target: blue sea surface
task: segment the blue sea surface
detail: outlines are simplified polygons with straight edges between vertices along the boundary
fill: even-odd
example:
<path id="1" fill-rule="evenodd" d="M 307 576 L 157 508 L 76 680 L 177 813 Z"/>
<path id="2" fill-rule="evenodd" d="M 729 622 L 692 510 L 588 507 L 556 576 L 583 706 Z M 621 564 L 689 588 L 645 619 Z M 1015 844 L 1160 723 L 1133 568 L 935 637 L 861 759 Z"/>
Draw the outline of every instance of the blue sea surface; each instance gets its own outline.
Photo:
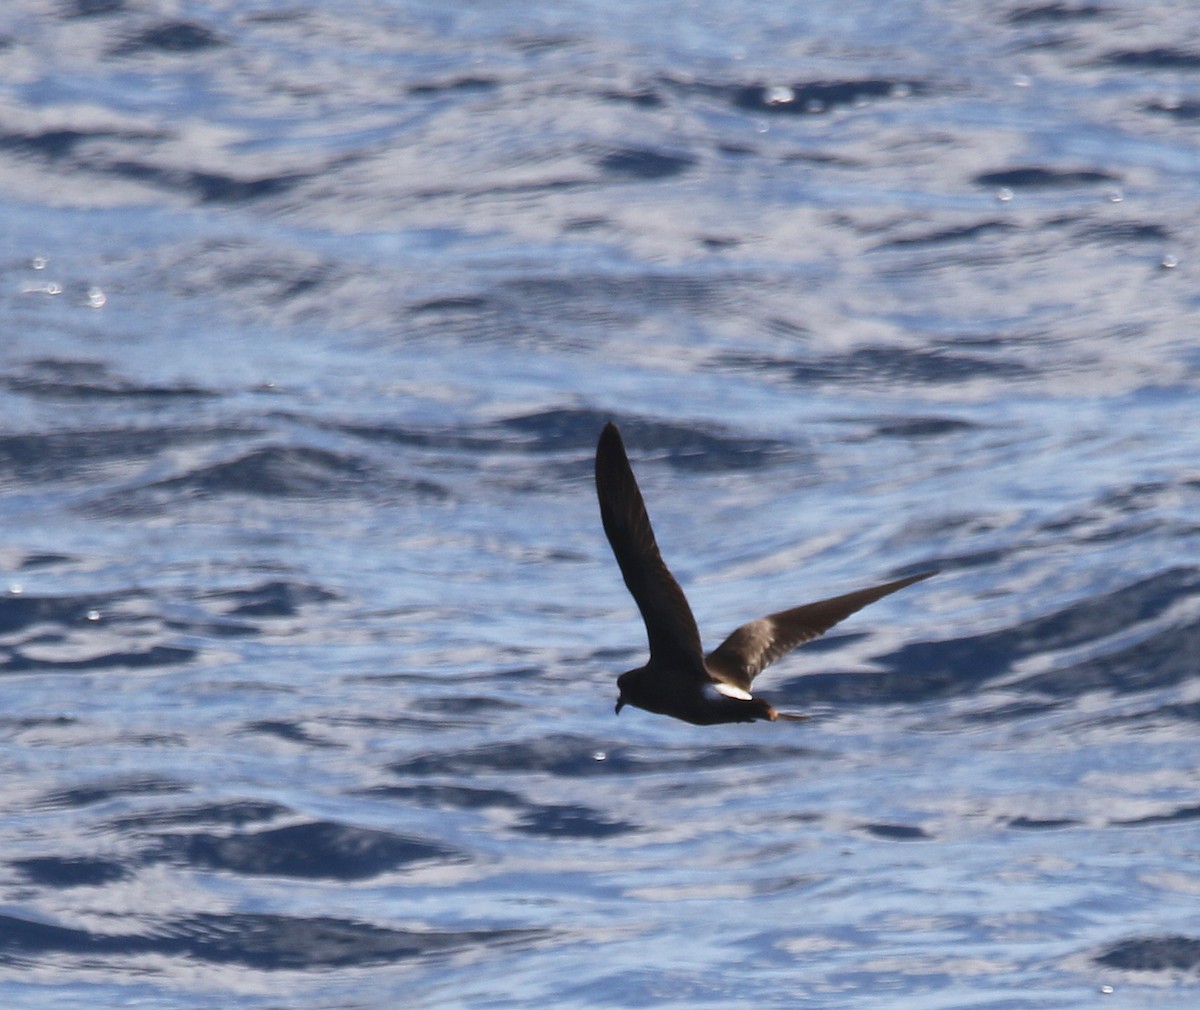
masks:
<path id="1" fill-rule="evenodd" d="M 1200 990 L 1200 339 L 1200 6 L 1166 0 L 691 2 L 434 3 L 393 0 L 8 0 L 0 14 L 0 1000 L 6 1007 L 329 1008 L 851 1008 L 858 1010 L 1192 1010 Z M 873 605 L 768 670 L 754 689 L 809 722 L 696 727 L 629 708 L 615 717 L 616 675 L 645 661 L 645 633 L 600 527 L 591 467 L 597 436 L 608 419 L 620 425 L 662 546 L 711 647 L 749 618 L 931 567 L 941 574 Z"/>

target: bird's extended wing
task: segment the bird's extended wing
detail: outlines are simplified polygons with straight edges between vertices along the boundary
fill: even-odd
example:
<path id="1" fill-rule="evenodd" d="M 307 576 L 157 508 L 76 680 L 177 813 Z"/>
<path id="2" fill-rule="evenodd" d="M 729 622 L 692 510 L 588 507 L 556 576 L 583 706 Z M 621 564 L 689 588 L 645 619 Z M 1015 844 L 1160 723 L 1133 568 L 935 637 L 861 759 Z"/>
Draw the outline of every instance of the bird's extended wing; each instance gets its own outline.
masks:
<path id="1" fill-rule="evenodd" d="M 617 427 L 610 421 L 601 433 L 596 453 L 595 478 L 603 526 L 626 584 L 642 615 L 647 630 L 651 659 L 657 663 L 695 669 L 698 675 L 703 675 L 701 642 L 696 623 L 684 593 L 664 563 L 657 545 L 643 499 L 631 468 Z"/>
<path id="2" fill-rule="evenodd" d="M 756 676 L 769 665 L 800 645 L 816 638 L 853 613 L 887 595 L 937 573 L 930 571 L 772 614 L 740 626 L 705 659 L 710 674 L 727 683 L 747 691 Z"/>

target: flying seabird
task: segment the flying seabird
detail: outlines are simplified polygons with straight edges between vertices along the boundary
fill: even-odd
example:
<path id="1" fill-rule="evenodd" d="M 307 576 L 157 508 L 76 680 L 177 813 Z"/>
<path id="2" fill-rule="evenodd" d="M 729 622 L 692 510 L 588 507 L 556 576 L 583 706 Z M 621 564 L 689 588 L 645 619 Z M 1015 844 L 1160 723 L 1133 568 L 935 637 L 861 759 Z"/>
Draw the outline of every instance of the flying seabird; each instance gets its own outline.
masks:
<path id="1" fill-rule="evenodd" d="M 600 434 L 595 461 L 595 478 L 603 526 L 626 584 L 641 613 L 647 630 L 650 657 L 645 665 L 619 675 L 616 714 L 627 704 L 699 725 L 781 719 L 799 721 L 807 716 L 780 712 L 765 701 L 750 695 L 750 684 L 762 670 L 798 646 L 816 638 L 859 609 L 895 591 L 935 574 L 930 571 L 771 614 L 738 627 L 716 650 L 704 655 L 698 628 L 685 595 L 661 557 L 646 508 L 617 427 L 610 421 Z"/>

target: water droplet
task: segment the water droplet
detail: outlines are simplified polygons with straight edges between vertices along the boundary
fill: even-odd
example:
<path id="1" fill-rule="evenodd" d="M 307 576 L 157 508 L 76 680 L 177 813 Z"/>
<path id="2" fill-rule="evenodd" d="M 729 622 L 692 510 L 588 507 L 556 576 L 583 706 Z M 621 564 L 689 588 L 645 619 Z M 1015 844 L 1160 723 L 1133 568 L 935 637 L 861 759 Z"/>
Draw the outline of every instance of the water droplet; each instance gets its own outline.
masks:
<path id="1" fill-rule="evenodd" d="M 912 96 L 913 88 L 909 83 L 901 82 L 893 85 L 890 91 L 891 97 L 896 98 L 907 98 Z"/>
<path id="2" fill-rule="evenodd" d="M 107 300 L 106 296 L 100 288 L 93 286 L 88 289 L 86 301 L 87 306 L 98 309 L 104 307 Z"/>
<path id="3" fill-rule="evenodd" d="M 764 100 L 767 105 L 777 105 L 788 104 L 794 101 L 795 97 L 794 89 L 788 86 L 778 85 L 767 87 L 765 91 Z"/>
<path id="4" fill-rule="evenodd" d="M 1108 200 L 1113 203 L 1119 203 L 1124 201 L 1124 195 L 1122 190 L 1118 188 L 1112 188 L 1107 191 L 1106 195 Z"/>
<path id="5" fill-rule="evenodd" d="M 1014 78 L 1013 83 L 1015 87 L 1022 88 L 1029 88 L 1032 83 L 1031 79 L 1026 75 L 1020 74 Z"/>
<path id="6" fill-rule="evenodd" d="M 1162 257 L 1161 266 L 1165 269 L 1173 269 L 1178 266 L 1179 260 L 1172 254 L 1166 254 Z"/>
<path id="7" fill-rule="evenodd" d="M 1000 202 L 1009 202 L 1013 200 L 1014 196 L 1013 190 L 1007 187 L 1001 187 L 996 194 L 996 199 Z"/>
<path id="8" fill-rule="evenodd" d="M 805 105 L 806 112 L 814 114 L 818 114 L 824 112 L 826 108 L 826 103 L 819 99 L 814 98 L 807 101 Z"/>
<path id="9" fill-rule="evenodd" d="M 1099 993 L 1106 995 L 1110 995 L 1114 993 L 1114 987 L 1110 985 L 1102 985 L 1099 989 Z"/>
<path id="10" fill-rule="evenodd" d="M 606 760 L 607 756 L 606 752 L 601 750 L 597 750 L 592 754 L 593 759 L 597 761 L 602 761 Z"/>
<path id="11" fill-rule="evenodd" d="M 99 611 L 94 609 L 87 610 L 86 619 L 92 622 L 99 621 L 101 616 Z"/>
<path id="12" fill-rule="evenodd" d="M 41 270 L 45 269 L 49 262 L 47 257 L 39 256 L 34 256 L 29 263 L 33 270 Z"/>
<path id="13" fill-rule="evenodd" d="M 20 595 L 23 591 L 23 586 L 18 583 L 14 583 L 9 586 L 9 593 L 12 595 Z"/>

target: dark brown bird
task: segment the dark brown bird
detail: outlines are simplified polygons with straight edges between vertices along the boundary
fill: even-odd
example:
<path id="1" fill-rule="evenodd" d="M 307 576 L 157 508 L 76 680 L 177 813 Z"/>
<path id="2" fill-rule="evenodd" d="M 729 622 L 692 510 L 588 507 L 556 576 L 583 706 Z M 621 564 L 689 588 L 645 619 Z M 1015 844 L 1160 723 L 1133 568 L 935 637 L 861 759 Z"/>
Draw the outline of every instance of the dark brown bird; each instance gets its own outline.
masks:
<path id="1" fill-rule="evenodd" d="M 602 431 L 596 452 L 595 477 L 603 526 L 627 586 L 641 612 L 647 631 L 650 655 L 646 665 L 619 675 L 616 714 L 627 704 L 699 725 L 781 719 L 802 720 L 805 716 L 780 712 L 748 691 L 753 680 L 763 669 L 801 644 L 815 639 L 852 613 L 889 594 L 936 573 L 930 571 L 769 615 L 738 627 L 722 644 L 705 657 L 696 623 L 684 593 L 662 559 L 643 500 L 617 427 L 610 421 Z"/>

